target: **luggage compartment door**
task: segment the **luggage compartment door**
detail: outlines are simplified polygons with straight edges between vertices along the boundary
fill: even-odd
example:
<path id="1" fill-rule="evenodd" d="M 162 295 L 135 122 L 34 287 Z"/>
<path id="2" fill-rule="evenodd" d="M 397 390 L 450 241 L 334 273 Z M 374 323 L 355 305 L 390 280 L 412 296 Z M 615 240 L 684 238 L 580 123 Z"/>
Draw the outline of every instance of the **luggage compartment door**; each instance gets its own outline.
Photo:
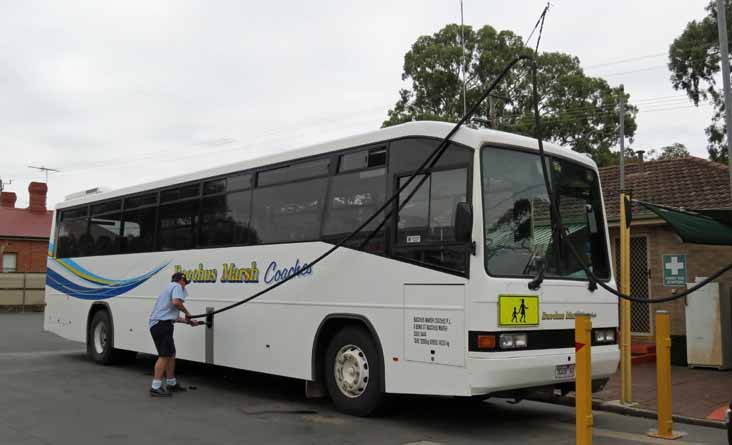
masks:
<path id="1" fill-rule="evenodd" d="M 430 284 L 405 284 L 404 289 L 405 360 L 445 365 L 465 366 L 466 345 L 465 318 L 465 286 L 461 284 L 436 285 Z"/>

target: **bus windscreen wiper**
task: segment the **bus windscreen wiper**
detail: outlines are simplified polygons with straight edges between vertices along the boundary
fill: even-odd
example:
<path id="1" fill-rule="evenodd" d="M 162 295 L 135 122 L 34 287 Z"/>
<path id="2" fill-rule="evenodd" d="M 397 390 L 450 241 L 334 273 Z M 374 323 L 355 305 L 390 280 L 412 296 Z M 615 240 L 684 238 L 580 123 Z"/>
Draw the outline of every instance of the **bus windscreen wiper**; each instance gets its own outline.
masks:
<path id="1" fill-rule="evenodd" d="M 544 257 L 537 256 L 534 261 L 536 265 L 537 269 L 537 274 L 533 280 L 528 283 L 528 288 L 531 290 L 538 290 L 540 287 L 544 279 L 545 268 L 546 264 Z"/>

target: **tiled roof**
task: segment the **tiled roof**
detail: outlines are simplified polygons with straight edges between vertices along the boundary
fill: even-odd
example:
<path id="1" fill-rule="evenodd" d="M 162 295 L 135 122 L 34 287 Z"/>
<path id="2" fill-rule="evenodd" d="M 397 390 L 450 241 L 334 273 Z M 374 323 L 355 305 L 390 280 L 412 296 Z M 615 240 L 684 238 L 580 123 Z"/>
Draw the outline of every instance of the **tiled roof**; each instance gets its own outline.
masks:
<path id="1" fill-rule="evenodd" d="M 0 239 L 6 237 L 50 238 L 50 234 L 52 218 L 52 211 L 37 212 L 24 209 L 0 207 Z"/>
<path id="2" fill-rule="evenodd" d="M 732 208 L 732 200 L 730 196 L 730 174 L 725 165 L 690 156 L 676 159 L 648 161 L 640 163 L 626 164 L 625 169 L 625 189 L 631 192 L 634 199 L 670 206 L 691 209 Z M 619 205 L 619 166 L 601 168 L 600 173 L 608 220 L 617 220 Z M 634 219 L 652 216 L 650 212 L 641 207 L 634 206 L 633 212 Z"/>

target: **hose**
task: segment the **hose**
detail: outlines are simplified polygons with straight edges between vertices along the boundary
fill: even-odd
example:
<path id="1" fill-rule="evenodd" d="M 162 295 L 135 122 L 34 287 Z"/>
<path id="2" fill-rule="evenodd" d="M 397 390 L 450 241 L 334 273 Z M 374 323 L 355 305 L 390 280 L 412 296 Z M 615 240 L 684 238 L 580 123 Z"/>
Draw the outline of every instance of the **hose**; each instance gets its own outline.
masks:
<path id="1" fill-rule="evenodd" d="M 191 315 L 191 319 L 209 317 L 227 311 L 251 301 L 283 285 L 325 259 L 359 233 L 393 203 L 400 195 L 417 177 L 424 174 L 410 193 L 398 207 L 399 211 L 409 201 L 430 175 L 424 173 L 434 167 L 446 150 L 452 137 L 474 113 L 511 69 L 520 61 L 527 60 L 531 62 L 530 66 L 532 74 L 532 95 L 535 129 L 542 169 L 542 174 L 550 203 L 550 216 L 553 232 L 559 240 L 559 248 L 565 245 L 576 259 L 587 276 L 591 286 L 599 286 L 620 298 L 641 303 L 653 304 L 671 301 L 685 297 L 721 276 L 732 268 L 732 262 L 699 283 L 683 292 L 667 297 L 652 299 L 631 296 L 621 293 L 607 284 L 592 272 L 576 249 L 566 237 L 557 203 L 549 178 L 541 131 L 537 82 L 537 64 L 531 55 L 520 55 L 513 59 L 492 82 L 479 99 L 441 141 L 440 143 L 422 163 L 396 191 L 368 218 L 350 233 L 329 249 L 309 263 L 308 267 L 300 269 L 282 280 L 246 298 L 208 313 Z M 393 211 L 388 211 L 378 226 L 379 230 L 391 216 Z M 363 248 L 372 237 L 368 237 L 358 248 Z"/>
<path id="2" fill-rule="evenodd" d="M 400 205 L 399 210 L 406 204 L 419 189 L 429 176 L 424 172 L 434 167 L 446 150 L 452 137 L 460 128 L 477 110 L 482 103 L 512 68 L 519 62 L 523 60 L 529 60 L 533 62 L 533 58 L 528 55 L 519 55 L 510 62 L 492 82 L 480 98 L 448 133 L 439 144 L 404 184 L 369 217 L 354 230 L 325 252 L 316 258 L 305 267 L 288 276 L 284 279 L 246 298 L 208 313 L 191 315 L 190 319 L 209 317 L 227 311 L 251 301 L 283 285 L 320 262 L 330 255 L 360 232 L 394 202 L 405 189 L 420 175 L 424 174 L 412 191 Z M 389 211 L 384 217 L 384 221 L 392 215 Z M 531 63 L 535 71 L 535 64 Z M 383 226 L 383 221 L 379 226 Z"/>

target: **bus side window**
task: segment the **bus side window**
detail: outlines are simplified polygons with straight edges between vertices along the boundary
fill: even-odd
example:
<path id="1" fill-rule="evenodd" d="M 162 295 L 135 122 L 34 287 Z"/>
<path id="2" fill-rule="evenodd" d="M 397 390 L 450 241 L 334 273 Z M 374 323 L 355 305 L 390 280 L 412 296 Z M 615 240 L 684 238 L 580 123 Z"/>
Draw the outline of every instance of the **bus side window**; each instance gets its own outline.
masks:
<path id="1" fill-rule="evenodd" d="M 390 174 L 397 174 L 401 176 L 406 173 L 411 173 L 417 170 L 417 169 L 439 144 L 440 140 L 425 138 L 408 138 L 394 141 L 390 144 L 389 153 L 389 168 Z M 434 168 L 438 170 L 451 166 L 471 166 L 474 153 L 473 150 L 451 143 L 440 158 Z"/>
<path id="2" fill-rule="evenodd" d="M 398 216 L 396 244 L 393 249 L 394 255 L 416 262 L 462 273 L 466 271 L 467 261 L 466 245 L 455 240 L 455 213 L 458 203 L 467 202 L 467 168 L 431 172 L 425 180 L 423 175 L 417 176 L 399 196 L 399 206 L 405 201 L 422 179 L 424 180 L 419 189 L 403 207 Z M 400 187 L 408 180 L 409 176 L 405 176 L 399 179 Z"/>
<path id="3" fill-rule="evenodd" d="M 130 253 L 149 252 L 155 249 L 154 243 L 156 227 L 156 207 L 158 198 L 156 192 L 125 198 L 124 203 L 124 209 L 122 220 L 121 253 Z"/>
<path id="4" fill-rule="evenodd" d="M 467 201 L 467 169 L 462 169 L 432 172 L 419 189 L 404 206 L 399 214 L 397 229 L 397 244 L 409 244 L 425 242 L 448 242 L 455 241 L 454 230 L 455 211 L 458 203 Z M 400 195 L 399 201 L 401 205 L 425 175 L 416 176 L 409 186 Z M 410 177 L 406 176 L 399 179 L 400 188 Z"/>
<path id="5" fill-rule="evenodd" d="M 342 174 L 332 177 L 328 199 L 325 220 L 323 226 L 323 240 L 329 242 L 336 243 L 363 223 L 384 203 L 386 194 L 385 169 L 381 168 Z M 371 253 L 384 254 L 385 246 L 384 227 L 382 223 L 384 216 L 384 211 L 345 245 L 356 249 L 365 241 L 370 238 L 363 250 Z M 374 230 L 378 230 L 377 234 L 373 234 Z"/>
<path id="6" fill-rule="evenodd" d="M 83 207 L 70 209 L 61 211 L 59 218 L 57 242 L 58 246 L 56 256 L 59 258 L 78 257 L 83 255 L 81 245 L 87 233 L 88 227 L 88 207 Z"/>
<path id="7" fill-rule="evenodd" d="M 121 249 L 122 253 L 130 253 L 149 252 L 154 250 L 154 239 L 156 210 L 153 206 L 134 210 L 125 210 L 122 222 L 122 245 Z"/>
<path id="8" fill-rule="evenodd" d="M 251 192 L 247 190 L 221 195 L 209 196 L 202 199 L 201 212 L 201 221 L 199 237 L 199 246 L 244 245 L 250 240 L 249 233 Z"/>
<path id="9" fill-rule="evenodd" d="M 92 243 L 91 251 L 88 253 L 93 256 L 115 254 L 119 252 L 120 244 L 121 222 L 121 208 L 122 200 L 116 200 L 91 206 L 91 217 L 89 221 L 89 233 Z"/>
<path id="10" fill-rule="evenodd" d="M 159 209 L 158 238 L 159 250 L 179 250 L 190 249 L 195 246 L 195 230 L 198 223 L 198 210 L 199 204 L 198 200 L 189 200 L 171 204 L 161 205 Z"/>
<path id="11" fill-rule="evenodd" d="M 318 239 L 320 229 L 323 204 L 327 182 L 327 177 L 318 179 L 296 182 L 255 189 L 254 194 L 252 223 L 253 244 L 262 244 L 313 241 Z"/>

